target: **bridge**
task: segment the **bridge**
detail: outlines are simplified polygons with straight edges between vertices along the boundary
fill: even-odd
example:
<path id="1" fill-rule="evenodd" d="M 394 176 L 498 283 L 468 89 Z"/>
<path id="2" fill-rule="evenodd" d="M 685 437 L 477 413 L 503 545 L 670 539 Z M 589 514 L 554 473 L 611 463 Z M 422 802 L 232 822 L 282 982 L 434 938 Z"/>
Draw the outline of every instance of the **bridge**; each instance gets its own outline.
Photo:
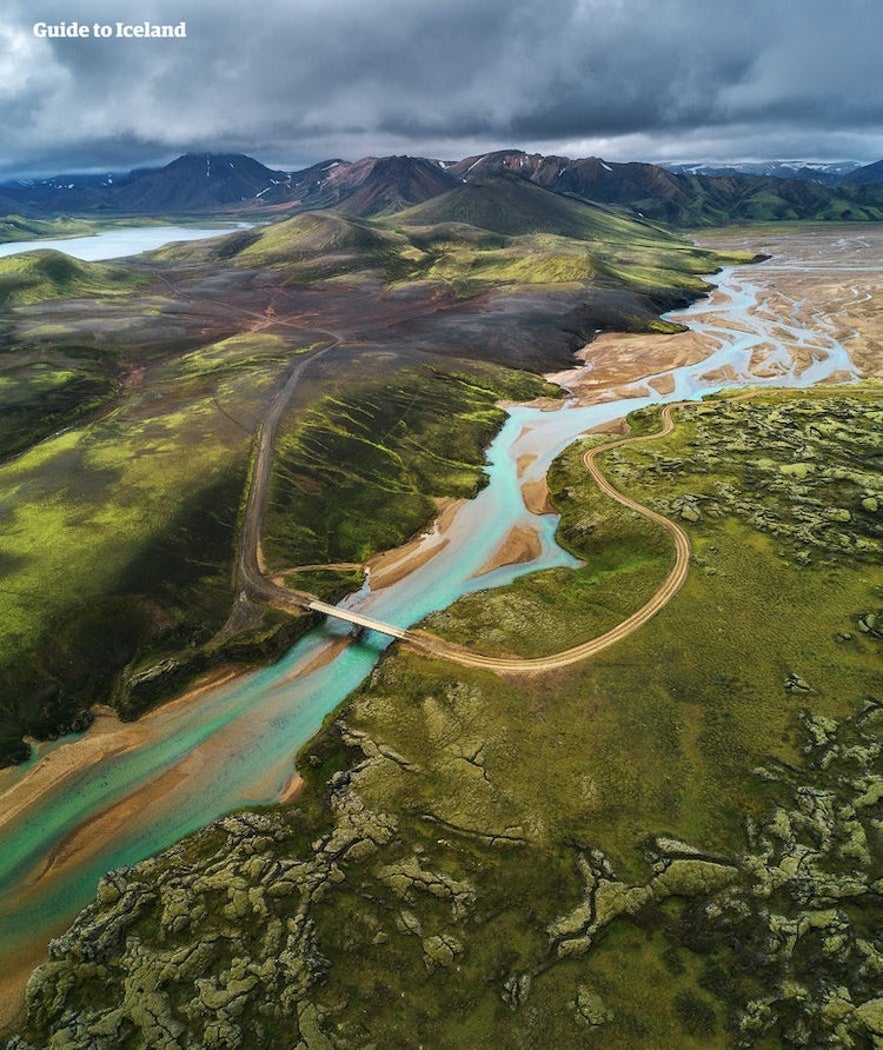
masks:
<path id="1" fill-rule="evenodd" d="M 404 629 L 381 622 L 352 611 L 328 604 L 317 599 L 313 599 L 304 603 L 304 607 L 323 614 L 341 619 L 362 627 L 379 632 L 400 640 L 405 640 L 409 639 L 409 633 Z"/>

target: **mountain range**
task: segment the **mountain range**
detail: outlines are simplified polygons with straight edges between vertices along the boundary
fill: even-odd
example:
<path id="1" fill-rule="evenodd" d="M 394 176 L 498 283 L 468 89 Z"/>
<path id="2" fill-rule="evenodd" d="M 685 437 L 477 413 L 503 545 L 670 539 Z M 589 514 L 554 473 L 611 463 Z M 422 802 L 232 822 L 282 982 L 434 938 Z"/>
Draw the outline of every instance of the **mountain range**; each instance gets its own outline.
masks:
<path id="1" fill-rule="evenodd" d="M 715 169 L 692 164 L 673 171 L 650 163 L 609 163 L 596 157 L 578 159 L 505 150 L 449 161 L 404 156 L 370 157 L 351 162 L 334 158 L 295 172 L 271 169 L 243 154 L 188 154 L 162 167 L 107 174 L 63 175 L 42 179 L 14 179 L 0 186 L 0 213 L 29 216 L 118 214 L 163 215 L 243 212 L 276 216 L 329 208 L 361 218 L 392 214 L 429 201 L 461 185 L 499 177 L 529 181 L 557 195 L 613 205 L 639 218 L 680 226 L 713 226 L 732 222 L 806 219 L 842 221 L 883 219 L 883 161 L 861 167 L 848 164 L 814 168 L 778 162 L 775 173 L 753 174 L 734 167 Z"/>
<path id="2" fill-rule="evenodd" d="M 740 177 L 746 175 L 768 176 L 783 179 L 797 179 L 832 186 L 844 183 L 849 184 L 851 174 L 863 166 L 858 162 L 848 160 L 837 162 L 813 162 L 799 160 L 786 160 L 721 163 L 686 163 L 663 165 L 669 170 L 678 174 L 691 174 L 715 177 Z"/>

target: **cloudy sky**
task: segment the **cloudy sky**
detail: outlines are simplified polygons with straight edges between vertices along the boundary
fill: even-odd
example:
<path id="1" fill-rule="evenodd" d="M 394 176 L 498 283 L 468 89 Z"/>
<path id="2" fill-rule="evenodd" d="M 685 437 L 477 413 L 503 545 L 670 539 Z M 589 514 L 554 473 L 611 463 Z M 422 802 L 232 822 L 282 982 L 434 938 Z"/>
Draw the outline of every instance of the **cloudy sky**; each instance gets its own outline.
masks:
<path id="1" fill-rule="evenodd" d="M 241 0 L 3 0 L 0 21 L 0 171 L 11 173 L 124 168 L 165 161 L 186 150 L 244 151 L 273 166 L 296 168 L 327 158 L 402 153 L 450 158 L 506 147 L 620 160 L 855 159 L 865 162 L 883 159 L 883 77 L 879 47 L 883 36 L 883 2 L 874 0 Z M 33 35 L 34 22 L 73 22 L 187 24 L 187 40 L 39 39 Z"/>

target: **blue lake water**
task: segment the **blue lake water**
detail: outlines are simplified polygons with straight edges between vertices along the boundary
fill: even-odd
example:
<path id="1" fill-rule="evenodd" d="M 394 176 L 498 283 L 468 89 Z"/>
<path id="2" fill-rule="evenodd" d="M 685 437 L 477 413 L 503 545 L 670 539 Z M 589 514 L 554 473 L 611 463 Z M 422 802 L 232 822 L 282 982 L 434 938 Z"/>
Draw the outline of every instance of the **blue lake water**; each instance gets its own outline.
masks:
<path id="1" fill-rule="evenodd" d="M 53 249 L 84 261 L 96 261 L 133 255 L 156 249 L 172 242 L 187 241 L 209 238 L 240 229 L 251 229 L 252 223 L 221 223 L 209 226 L 181 226 L 175 225 L 113 228 L 88 236 L 65 238 L 47 238 L 4 243 L 0 244 L 0 259 L 29 251 Z"/>

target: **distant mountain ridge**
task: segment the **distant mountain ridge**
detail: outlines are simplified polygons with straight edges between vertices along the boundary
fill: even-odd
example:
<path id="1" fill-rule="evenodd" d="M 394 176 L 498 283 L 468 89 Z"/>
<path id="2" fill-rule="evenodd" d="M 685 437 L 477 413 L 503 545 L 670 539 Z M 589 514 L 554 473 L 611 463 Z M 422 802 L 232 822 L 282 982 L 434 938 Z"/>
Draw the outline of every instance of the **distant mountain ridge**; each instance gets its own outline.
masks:
<path id="1" fill-rule="evenodd" d="M 883 182 L 883 160 L 857 168 L 844 177 L 842 181 L 844 185 L 856 185 L 871 184 Z"/>
<path id="2" fill-rule="evenodd" d="M 646 162 L 613 163 L 594 157 L 573 159 L 514 150 L 501 150 L 450 161 L 404 156 L 368 157 L 352 162 L 334 158 L 295 172 L 270 169 L 251 157 L 239 154 L 187 154 L 160 168 L 138 169 L 125 173 L 11 180 L 0 186 L 0 212 L 37 216 L 49 214 L 115 214 L 161 215 L 248 212 L 272 215 L 331 209 L 362 218 L 393 214 L 422 204 L 461 185 L 490 177 L 505 177 L 533 183 L 556 194 L 617 207 L 638 218 L 678 226 L 714 226 L 733 222 L 805 219 L 883 221 L 883 161 L 861 167 L 844 162 L 849 171 L 820 173 L 814 178 L 797 166 L 793 177 L 784 178 L 786 162 L 772 162 L 779 174 L 747 174 L 732 167 L 705 174 L 700 165 L 681 166 L 691 170 L 674 171 Z"/>
<path id="3" fill-rule="evenodd" d="M 842 184 L 851 173 L 862 167 L 859 161 L 847 160 L 836 162 L 816 162 L 797 159 L 772 161 L 720 163 L 699 162 L 662 165 L 674 174 L 706 175 L 712 177 L 738 177 L 749 175 L 774 177 L 781 179 L 796 179 L 832 186 Z"/>
<path id="4" fill-rule="evenodd" d="M 801 219 L 878 221 L 883 218 L 883 183 L 845 189 L 823 186 L 802 180 L 748 175 L 716 177 L 685 173 L 678 174 L 656 165 L 638 162 L 616 163 L 594 158 L 575 159 L 505 150 L 466 158 L 448 166 L 447 170 L 467 181 L 486 175 L 511 174 L 526 178 L 556 192 L 574 194 L 588 200 L 625 207 L 636 216 L 677 226 L 711 226 L 737 221 L 771 221 Z"/>
<path id="5" fill-rule="evenodd" d="M 261 192 L 289 179 L 289 173 L 269 169 L 253 158 L 239 154 L 187 154 L 160 168 L 136 169 L 130 172 L 101 175 L 70 175 L 41 179 L 19 179 L 0 186 L 0 192 L 31 211 L 46 212 L 76 212 L 111 211 L 147 214 L 182 211 L 208 211 L 248 200 L 259 201 Z"/>
<path id="6" fill-rule="evenodd" d="M 422 202 L 459 185 L 461 180 L 448 173 L 442 163 L 422 158 L 392 156 L 381 158 L 368 157 L 355 162 L 335 160 L 292 174 L 287 187 L 267 195 L 271 202 L 296 203 L 305 209 L 332 208 L 350 215 L 365 217 L 392 213 Z"/>

